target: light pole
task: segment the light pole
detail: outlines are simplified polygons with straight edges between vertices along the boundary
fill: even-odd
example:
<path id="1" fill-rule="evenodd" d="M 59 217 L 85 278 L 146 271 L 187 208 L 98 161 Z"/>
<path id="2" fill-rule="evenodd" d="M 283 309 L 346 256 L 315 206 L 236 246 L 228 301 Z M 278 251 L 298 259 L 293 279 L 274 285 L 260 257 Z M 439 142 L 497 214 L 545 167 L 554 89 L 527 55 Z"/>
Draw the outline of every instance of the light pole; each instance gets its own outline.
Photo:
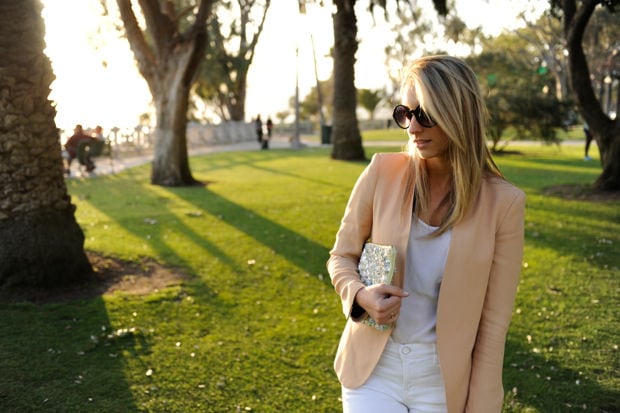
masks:
<path id="1" fill-rule="evenodd" d="M 295 95 L 295 128 L 293 138 L 291 142 L 291 148 L 298 148 L 301 146 L 300 141 L 300 126 L 299 122 L 300 118 L 299 88 L 299 49 L 297 46 L 296 51 L 296 72 Z"/>

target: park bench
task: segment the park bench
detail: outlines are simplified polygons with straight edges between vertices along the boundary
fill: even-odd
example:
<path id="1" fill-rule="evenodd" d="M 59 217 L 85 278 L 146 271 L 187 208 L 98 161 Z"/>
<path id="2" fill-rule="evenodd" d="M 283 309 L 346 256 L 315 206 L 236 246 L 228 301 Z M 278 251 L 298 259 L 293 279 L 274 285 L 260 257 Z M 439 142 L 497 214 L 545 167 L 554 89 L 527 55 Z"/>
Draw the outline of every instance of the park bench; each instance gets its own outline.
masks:
<path id="1" fill-rule="evenodd" d="M 95 158 L 105 156 L 109 158 L 111 166 L 113 162 L 112 149 L 111 143 L 109 139 L 99 140 L 101 139 L 94 139 L 90 141 L 83 141 L 78 144 L 77 151 L 77 158 L 81 166 L 87 164 L 86 159 L 89 157 L 92 161 Z"/>

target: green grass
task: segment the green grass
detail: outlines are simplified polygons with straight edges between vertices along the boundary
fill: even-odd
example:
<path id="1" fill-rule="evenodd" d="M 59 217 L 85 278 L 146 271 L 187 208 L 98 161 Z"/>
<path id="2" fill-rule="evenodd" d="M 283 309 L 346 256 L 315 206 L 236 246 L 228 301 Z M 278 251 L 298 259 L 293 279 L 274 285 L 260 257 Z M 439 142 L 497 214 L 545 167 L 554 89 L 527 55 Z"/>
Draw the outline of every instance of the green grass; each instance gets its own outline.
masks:
<path id="1" fill-rule="evenodd" d="M 407 136 L 405 131 L 394 126 L 389 129 L 366 130 L 362 131 L 363 140 L 368 143 L 371 142 L 375 143 L 379 142 L 403 142 L 403 144 L 407 142 Z M 557 138 L 561 141 L 570 140 L 585 141 L 582 125 L 576 125 L 566 130 L 560 129 L 556 129 Z M 503 140 L 510 140 L 517 139 L 515 128 L 508 128 L 504 133 Z M 321 140 L 318 132 L 314 135 L 304 135 L 300 138 L 304 141 L 317 143 Z M 508 143 L 507 149 L 511 151 L 514 146 L 519 146 L 518 140 Z M 595 145 L 593 145 L 593 153 L 596 152 Z M 501 148 L 502 143 L 499 144 Z"/>
<path id="2" fill-rule="evenodd" d="M 149 166 L 139 167 L 114 176 L 66 181 L 86 236 L 86 249 L 133 261 L 146 256 L 189 273 L 193 277 L 182 285 L 140 296 L 121 293 L 66 303 L 39 305 L 25 303 L 0 305 L 0 412 L 338 412 L 340 389 L 331 366 L 344 319 L 324 265 L 352 185 L 366 163 L 331 161 L 328 148 L 317 149 L 219 153 L 193 158 L 190 165 L 196 178 L 210 183 L 204 188 L 165 188 L 148 185 Z M 510 146 L 516 152 L 496 158 L 507 177 L 528 192 L 524 267 L 512 325 L 508 336 L 505 368 L 506 412 L 620 412 L 619 316 L 620 202 L 566 201 L 541 194 L 546 186 L 592 182 L 599 172 L 598 163 L 581 161 L 581 147 Z M 371 147 L 366 152 L 395 151 L 394 147 Z"/>

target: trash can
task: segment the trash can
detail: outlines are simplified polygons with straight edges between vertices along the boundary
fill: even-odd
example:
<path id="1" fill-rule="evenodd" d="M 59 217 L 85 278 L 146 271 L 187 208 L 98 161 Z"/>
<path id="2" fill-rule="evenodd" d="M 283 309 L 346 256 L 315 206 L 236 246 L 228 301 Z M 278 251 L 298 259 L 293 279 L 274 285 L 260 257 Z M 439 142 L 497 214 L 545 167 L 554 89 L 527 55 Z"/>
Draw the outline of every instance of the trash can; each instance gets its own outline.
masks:
<path id="1" fill-rule="evenodd" d="M 321 125 L 321 144 L 329 144 L 331 143 L 331 139 L 332 127 L 331 125 Z"/>

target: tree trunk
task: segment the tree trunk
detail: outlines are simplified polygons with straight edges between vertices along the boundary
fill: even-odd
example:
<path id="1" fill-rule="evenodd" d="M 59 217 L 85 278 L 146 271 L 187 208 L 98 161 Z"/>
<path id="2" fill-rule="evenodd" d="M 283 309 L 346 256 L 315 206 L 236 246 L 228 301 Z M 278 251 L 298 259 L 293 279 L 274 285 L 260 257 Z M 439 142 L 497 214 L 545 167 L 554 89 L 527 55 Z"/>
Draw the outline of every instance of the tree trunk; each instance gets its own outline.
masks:
<path id="1" fill-rule="evenodd" d="M 620 116 L 612 120 L 602 109 L 602 105 L 596 97 L 590 78 L 590 74 L 585 54 L 582 45 L 583 35 L 593 11 L 599 2 L 592 0 L 581 2 L 578 10 L 575 0 L 563 0 L 562 5 L 564 29 L 569 56 L 569 66 L 572 85 L 577 97 L 580 113 L 588 124 L 599 149 L 603 171 L 594 184 L 600 191 L 620 190 Z"/>
<path id="2" fill-rule="evenodd" d="M 154 157 L 152 166 L 151 183 L 156 185 L 169 186 L 186 186 L 200 184 L 193 177 L 189 165 L 186 134 L 187 128 L 187 116 L 189 92 L 189 87 L 181 81 L 182 76 L 178 74 L 184 72 L 184 67 L 171 67 L 177 62 L 184 59 L 171 60 L 166 72 L 161 74 L 161 79 L 154 85 L 157 89 L 153 94 L 155 100 L 157 123 L 154 133 Z M 191 49 L 186 52 L 191 54 Z"/>
<path id="3" fill-rule="evenodd" d="M 190 89 L 200 62 L 203 57 L 207 42 L 206 21 L 210 13 L 212 0 L 201 0 L 194 3 L 196 11 L 191 25 L 181 32 L 181 28 L 186 26 L 185 22 L 179 20 L 184 13 L 175 11 L 175 2 L 166 2 L 165 7 L 161 5 L 159 0 L 140 0 L 139 4 L 143 15 L 148 34 L 144 32 L 134 13 L 131 0 L 116 0 L 131 48 L 138 64 L 138 68 L 148 84 L 156 107 L 157 123 L 154 131 L 155 147 L 151 178 L 151 184 L 166 186 L 188 186 L 197 184 L 191 173 L 188 160 L 186 132 L 188 101 Z"/>
<path id="4" fill-rule="evenodd" d="M 44 54 L 44 30 L 40 0 L 1 0 L 0 5 L 0 104 L 0 244 L 0 287 L 5 288 L 18 285 L 45 287 L 66 285 L 84 279 L 93 271 L 83 249 L 84 235 L 77 223 L 64 180 L 59 135 L 55 123 L 55 110 L 48 99 L 51 83 L 54 77 L 49 59 Z"/>
<path id="5" fill-rule="evenodd" d="M 233 99 L 229 99 L 228 106 L 229 111 L 231 120 L 236 121 L 245 121 L 245 108 L 247 85 L 247 78 L 248 70 L 249 69 L 245 68 L 238 74 L 239 78 L 235 83 L 235 88 L 236 90 L 233 94 Z"/>
<path id="6" fill-rule="evenodd" d="M 616 121 L 611 126 L 603 132 L 603 135 L 597 138 L 596 133 L 594 136 L 598 146 L 601 157 L 602 172 L 595 182 L 595 186 L 600 189 L 606 191 L 616 191 L 620 190 L 620 123 Z"/>
<path id="7" fill-rule="evenodd" d="M 357 37 L 357 21 L 354 8 L 355 0 L 334 0 L 338 11 L 333 15 L 334 35 L 334 88 L 332 138 L 333 145 L 331 157 L 335 159 L 344 160 L 365 160 L 365 156 L 356 113 L 357 103 L 357 93 L 355 85 L 355 76 L 354 69 L 356 52 L 358 47 Z"/>

